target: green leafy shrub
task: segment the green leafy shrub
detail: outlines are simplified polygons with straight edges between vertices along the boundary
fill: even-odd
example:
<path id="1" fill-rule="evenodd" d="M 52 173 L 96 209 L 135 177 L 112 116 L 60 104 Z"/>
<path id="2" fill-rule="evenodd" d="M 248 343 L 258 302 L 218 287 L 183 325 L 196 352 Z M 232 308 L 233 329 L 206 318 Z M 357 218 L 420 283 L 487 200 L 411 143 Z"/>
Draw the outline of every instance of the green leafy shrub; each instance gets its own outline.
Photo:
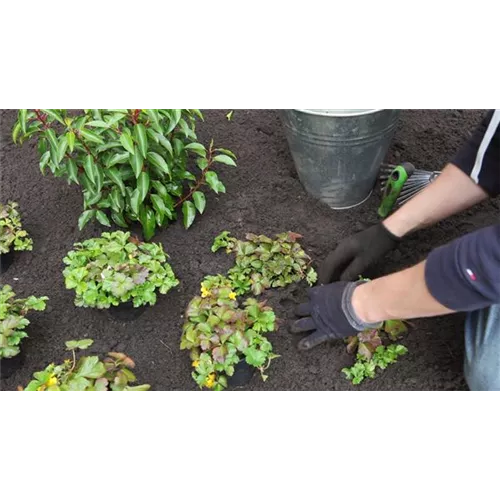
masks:
<path id="1" fill-rule="evenodd" d="M 14 202 L 8 202 L 6 205 L 0 204 L 0 254 L 6 254 L 12 249 L 15 251 L 21 251 L 32 250 L 33 246 L 33 242 L 26 231 L 22 228 L 21 218 L 17 208 L 18 208 L 18 204 Z"/>
<path id="2" fill-rule="evenodd" d="M 5 284 L 0 290 L 0 358 L 11 358 L 19 354 L 21 340 L 28 336 L 25 330 L 30 323 L 26 316 L 30 310 L 44 311 L 48 297 L 37 297 L 33 296 L 23 299 L 15 299 L 16 295 L 13 291 L 11 286 Z"/>
<path id="3" fill-rule="evenodd" d="M 311 260 L 297 241 L 303 236 L 290 232 L 278 234 L 275 240 L 262 235 L 258 236 L 250 233 L 246 235 L 246 242 L 231 237 L 229 232 L 225 231 L 216 237 L 211 251 L 215 252 L 222 248 L 226 248 L 226 253 L 232 253 L 236 255 L 235 266 L 231 268 L 227 274 L 232 287 L 239 296 L 251 291 L 255 295 L 259 295 L 266 289 L 286 286 L 291 283 L 298 282 L 304 279 L 312 286 L 317 280 L 317 275 L 311 264 Z"/>
<path id="4" fill-rule="evenodd" d="M 272 345 L 265 336 L 266 333 L 274 331 L 276 326 L 275 313 L 263 302 L 258 302 L 254 299 L 248 299 L 240 306 L 236 299 L 236 293 L 229 287 L 208 287 L 202 286 L 202 295 L 194 298 L 187 307 L 181 342 L 181 349 L 190 349 L 194 370 L 192 376 L 200 388 L 219 390 L 227 388 L 228 380 L 234 373 L 235 365 L 244 360 L 251 366 L 259 370 L 263 379 L 266 380 L 265 371 L 273 358 L 279 357 L 272 351 Z"/>
<path id="5" fill-rule="evenodd" d="M 179 283 L 167 261 L 168 256 L 164 251 L 161 244 L 141 242 L 127 232 L 117 231 L 112 233 L 102 233 L 101 237 L 90 239 L 74 245 L 75 250 L 70 251 L 63 261 L 67 266 L 63 272 L 67 289 L 74 289 L 76 294 L 75 305 L 79 307 L 92 307 L 104 309 L 130 301 L 137 307 L 148 304 L 155 305 L 158 293 L 165 294 Z"/>
<path id="6" fill-rule="evenodd" d="M 94 217 L 104 226 L 110 226 L 110 219 L 119 226 L 126 228 L 135 220 L 141 223 L 145 240 L 150 240 L 157 229 L 165 227 L 177 217 L 177 209 L 182 207 L 184 226 L 190 228 L 198 211 L 201 215 L 205 211 L 206 199 L 201 187 L 207 186 L 216 193 L 225 193 L 225 188 L 214 169 L 217 164 L 236 166 L 234 153 L 225 149 L 213 147 L 213 140 L 208 148 L 196 141 L 196 120 L 204 118 L 199 110 L 161 109 L 97 109 L 68 114 L 68 110 L 35 109 L 31 110 L 20 110 L 13 131 L 13 142 L 21 143 L 34 136 L 38 138 L 38 149 L 41 156 L 40 167 L 43 174 L 48 169 L 57 177 L 64 177 L 71 183 L 79 184 L 83 189 L 84 210 L 79 219 L 80 230 Z M 196 158 L 197 169 L 191 169 L 190 157 Z"/>
<path id="7" fill-rule="evenodd" d="M 58 365 L 51 363 L 42 371 L 33 374 L 33 378 L 24 390 L 29 391 L 143 391 L 150 390 L 150 385 L 131 386 L 128 384 L 137 380 L 132 370 L 136 367 L 134 361 L 123 353 L 110 352 L 102 361 L 98 356 L 83 356 L 76 360 L 76 349 L 85 350 L 93 344 L 93 340 L 89 339 L 66 342 L 67 350 L 72 351 L 72 359 L 68 359 Z"/>

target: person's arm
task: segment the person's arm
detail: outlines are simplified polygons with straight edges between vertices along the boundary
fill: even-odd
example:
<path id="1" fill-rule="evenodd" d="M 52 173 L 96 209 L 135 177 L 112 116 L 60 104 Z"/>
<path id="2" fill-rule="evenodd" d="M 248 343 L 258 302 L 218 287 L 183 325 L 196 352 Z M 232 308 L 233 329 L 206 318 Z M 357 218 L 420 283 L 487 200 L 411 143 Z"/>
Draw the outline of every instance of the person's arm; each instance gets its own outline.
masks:
<path id="1" fill-rule="evenodd" d="M 458 311 L 471 311 L 500 303 L 500 225 L 495 225 L 469 234 L 433 251 L 426 261 L 406 270 L 358 286 L 353 293 L 352 302 L 354 311 L 364 323 L 374 323 L 389 319 L 407 319 L 443 315 Z"/>
<path id="2" fill-rule="evenodd" d="M 495 196 L 500 193 L 500 110 L 491 110 L 485 117 L 474 133 L 455 156 L 451 163 L 447 165 L 437 180 L 408 202 L 401 208 L 383 222 L 385 226 L 392 234 L 401 237 L 415 230 L 431 225 L 452 215 L 460 212 L 486 199 L 488 195 Z"/>

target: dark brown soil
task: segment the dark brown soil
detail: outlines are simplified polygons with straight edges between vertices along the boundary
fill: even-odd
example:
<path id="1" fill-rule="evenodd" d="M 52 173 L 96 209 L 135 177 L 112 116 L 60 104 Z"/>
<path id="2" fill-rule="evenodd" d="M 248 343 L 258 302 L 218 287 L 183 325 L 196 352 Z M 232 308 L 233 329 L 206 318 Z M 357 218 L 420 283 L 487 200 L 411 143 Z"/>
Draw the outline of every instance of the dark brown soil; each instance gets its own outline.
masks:
<path id="1" fill-rule="evenodd" d="M 183 311 L 190 298 L 197 293 L 202 276 L 225 271 L 232 263 L 225 254 L 212 254 L 210 248 L 213 238 L 224 229 L 239 237 L 251 232 L 271 235 L 288 230 L 304 234 L 303 244 L 310 255 L 319 260 L 343 238 L 377 219 L 378 193 L 362 206 L 354 210 L 335 212 L 308 196 L 298 181 L 277 112 L 273 110 L 235 110 L 232 122 L 226 121 L 226 110 L 206 111 L 206 124 L 200 126 L 201 139 L 208 140 L 213 136 L 217 143 L 235 151 L 239 158 L 239 169 L 224 168 L 221 175 L 227 187 L 227 194 L 219 197 L 209 194 L 207 209 L 188 232 L 178 222 L 157 236 L 168 252 L 181 285 L 133 323 L 117 323 L 107 313 L 73 307 L 73 292 L 65 290 L 62 277 L 62 259 L 74 241 L 99 234 L 102 227 L 89 225 L 82 234 L 76 229 L 82 201 L 79 190 L 60 179 L 42 176 L 38 169 L 38 158 L 34 142 L 19 147 L 12 144 L 9 134 L 16 114 L 11 109 L 1 113 L 1 201 L 14 199 L 20 203 L 25 223 L 35 242 L 35 251 L 21 254 L 1 279 L 2 283 L 13 285 L 19 295 L 37 294 L 50 296 L 47 312 L 31 316 L 30 338 L 23 343 L 27 359 L 22 369 L 1 384 L 3 389 L 12 390 L 27 383 L 32 372 L 44 368 L 49 362 L 65 359 L 64 340 L 88 337 L 95 339 L 95 351 L 124 350 L 136 361 L 138 381 L 151 384 L 155 390 L 191 390 L 196 388 L 191 378 L 188 353 L 178 350 Z M 365 390 L 445 390 L 466 388 L 462 374 L 463 351 L 462 316 L 417 321 L 404 343 L 409 349 L 409 355 L 376 379 L 359 386 Z M 271 338 L 281 358 L 273 361 L 266 384 L 255 375 L 249 388 L 253 390 L 355 390 L 339 371 L 353 360 L 341 342 L 320 347 L 304 355 L 296 349 L 297 339 L 288 334 L 285 323 L 292 317 L 293 306 L 305 296 L 305 286 L 300 285 L 265 295 L 284 324 Z M 477 124 L 484 112 L 480 110 L 409 110 L 404 112 L 387 161 L 406 160 L 426 169 L 440 169 Z M 376 270 L 379 275 L 419 262 L 433 248 L 462 234 L 498 221 L 498 201 L 491 201 L 409 239 Z"/>

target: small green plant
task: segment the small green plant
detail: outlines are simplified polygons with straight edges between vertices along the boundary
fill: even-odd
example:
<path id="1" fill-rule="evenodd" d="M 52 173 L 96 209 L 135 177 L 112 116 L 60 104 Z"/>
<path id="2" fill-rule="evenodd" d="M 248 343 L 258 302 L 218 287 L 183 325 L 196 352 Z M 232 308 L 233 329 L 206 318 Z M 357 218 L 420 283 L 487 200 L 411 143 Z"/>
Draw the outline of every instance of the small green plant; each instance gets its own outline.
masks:
<path id="1" fill-rule="evenodd" d="M 11 358 L 19 354 L 21 341 L 28 336 L 25 330 L 30 323 L 26 316 L 30 310 L 39 311 L 44 311 L 48 297 L 37 297 L 33 296 L 23 299 L 15 299 L 16 295 L 13 291 L 11 286 L 5 284 L 0 290 L 0 359 L 5 358 Z"/>
<path id="2" fill-rule="evenodd" d="M 186 312 L 186 319 L 181 340 L 181 349 L 189 349 L 191 353 L 192 365 L 194 369 L 192 376 L 200 388 L 206 388 L 220 391 L 228 387 L 228 378 L 234 374 L 235 366 L 242 360 L 259 371 L 264 381 L 268 378 L 264 371 L 269 367 L 271 360 L 278 357 L 273 351 L 272 345 L 266 337 L 266 333 L 274 331 L 276 326 L 275 314 L 265 303 L 250 299 L 245 300 L 241 307 L 237 301 L 237 294 L 229 287 L 217 287 L 215 282 L 211 284 L 206 282 L 202 287 L 202 296 L 195 297 L 188 306 Z"/>
<path id="3" fill-rule="evenodd" d="M 18 211 L 18 204 L 14 202 L 8 202 L 6 205 L 0 204 L 0 254 L 6 254 L 12 249 L 15 251 L 23 251 L 32 250 L 33 246 L 33 242 L 26 230 L 22 229 L 21 217 Z"/>
<path id="4" fill-rule="evenodd" d="M 155 305 L 158 293 L 165 294 L 179 283 L 167 261 L 168 256 L 164 251 L 161 244 L 141 242 L 127 232 L 117 231 L 112 233 L 102 233 L 101 237 L 90 239 L 74 245 L 75 250 L 70 251 L 63 261 L 67 266 L 63 272 L 67 289 L 74 289 L 76 294 L 75 305 L 79 307 L 92 307 L 104 309 L 131 301 L 136 308 L 146 304 Z"/>
<path id="5" fill-rule="evenodd" d="M 346 339 L 348 354 L 356 354 L 356 362 L 352 367 L 341 370 L 354 385 L 358 385 L 366 378 L 374 378 L 376 374 L 375 368 L 385 369 L 388 365 L 396 362 L 398 357 L 408 352 L 406 348 L 401 345 L 393 344 L 387 347 L 383 345 L 382 335 L 384 332 L 391 341 L 397 341 L 403 334 L 407 333 L 407 328 L 404 322 L 400 320 L 389 320 L 382 323 L 381 328 L 366 330 Z"/>
<path id="6" fill-rule="evenodd" d="M 371 379 L 375 378 L 377 369 L 384 370 L 391 364 L 395 363 L 400 356 L 407 354 L 408 350 L 402 345 L 396 344 L 392 344 L 386 347 L 380 344 L 374 351 L 370 359 L 360 354 L 357 355 L 357 361 L 352 367 L 343 369 L 342 372 L 346 375 L 347 379 L 351 381 L 353 385 L 357 385 L 367 378 Z"/>
<path id="7" fill-rule="evenodd" d="M 31 391 L 145 391 L 150 389 L 150 385 L 129 386 L 129 384 L 136 381 L 136 377 L 132 371 L 136 366 L 131 358 L 122 353 L 111 352 L 102 360 L 97 356 L 82 356 L 77 361 L 76 350 L 85 350 L 93 344 L 93 340 L 89 339 L 82 340 L 66 342 L 67 350 L 72 352 L 72 359 L 68 359 L 58 365 L 51 363 L 42 371 L 33 374 L 33 378 L 24 390 Z"/>
<path id="8" fill-rule="evenodd" d="M 303 236 L 290 232 L 278 234 L 275 240 L 262 235 L 246 234 L 247 241 L 242 241 L 230 236 L 229 232 L 225 231 L 216 237 L 211 250 L 215 252 L 222 248 L 226 248 L 226 253 L 232 253 L 236 254 L 235 265 L 229 270 L 228 275 L 231 286 L 238 295 L 242 295 L 250 291 L 255 295 L 259 295 L 266 289 L 286 286 L 291 283 L 298 282 L 304 279 L 312 286 L 317 280 L 317 275 L 311 264 L 311 260 L 297 241 Z"/>
<path id="9" fill-rule="evenodd" d="M 228 150 L 214 147 L 213 140 L 208 148 L 198 142 L 196 131 L 196 119 L 203 119 L 202 112 L 193 109 L 95 109 L 78 112 L 61 109 L 36 109 L 32 110 L 20 110 L 13 131 L 13 141 L 20 144 L 32 137 L 37 137 L 41 172 L 45 173 L 47 167 L 54 176 L 66 178 L 68 182 L 80 185 L 83 192 L 83 212 L 79 219 L 80 230 L 93 218 L 103 225 L 110 226 L 110 219 L 120 227 L 127 228 L 131 222 L 138 221 L 142 224 L 144 239 L 150 240 L 158 228 L 164 228 L 177 217 L 177 209 L 182 209 L 184 224 L 187 229 L 193 224 L 197 212 L 204 213 L 206 201 L 202 188 L 206 185 L 217 194 L 225 193 L 225 187 L 214 170 L 217 164 L 236 166 L 234 154 Z"/>

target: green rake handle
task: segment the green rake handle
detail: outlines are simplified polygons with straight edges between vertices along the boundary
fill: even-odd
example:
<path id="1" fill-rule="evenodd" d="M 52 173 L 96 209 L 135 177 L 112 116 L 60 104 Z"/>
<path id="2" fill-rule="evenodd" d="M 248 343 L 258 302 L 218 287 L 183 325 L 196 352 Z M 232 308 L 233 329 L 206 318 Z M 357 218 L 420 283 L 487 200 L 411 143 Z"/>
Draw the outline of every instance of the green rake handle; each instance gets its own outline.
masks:
<path id="1" fill-rule="evenodd" d="M 389 175 L 382 197 L 382 201 L 377 214 L 382 218 L 387 217 L 395 206 L 398 197 L 405 183 L 412 174 L 414 170 L 414 166 L 409 163 L 404 163 L 401 165 L 395 166 L 393 172 Z"/>

